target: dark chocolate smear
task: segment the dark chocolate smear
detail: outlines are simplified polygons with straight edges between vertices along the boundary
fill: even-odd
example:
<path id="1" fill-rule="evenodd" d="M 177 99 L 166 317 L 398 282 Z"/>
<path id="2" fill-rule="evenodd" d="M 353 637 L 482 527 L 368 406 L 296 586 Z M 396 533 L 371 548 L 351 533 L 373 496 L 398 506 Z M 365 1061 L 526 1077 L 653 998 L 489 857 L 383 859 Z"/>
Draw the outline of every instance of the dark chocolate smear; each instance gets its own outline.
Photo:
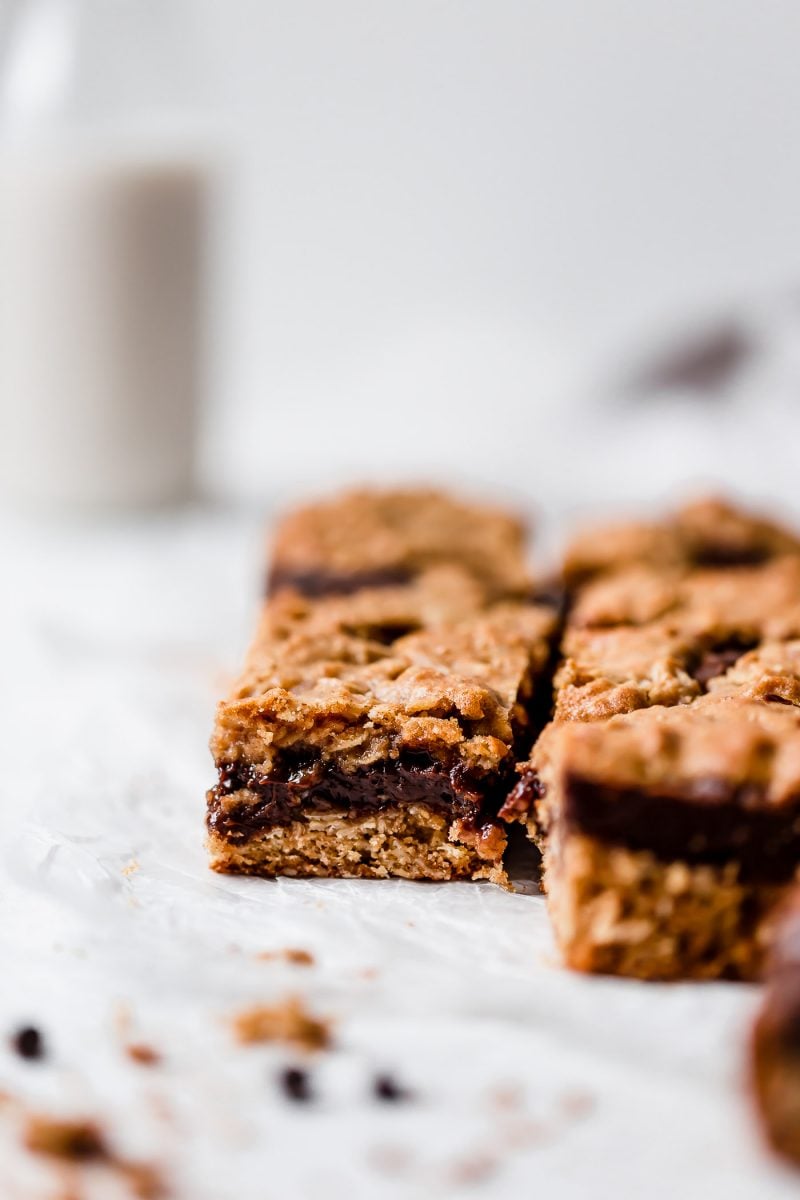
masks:
<path id="1" fill-rule="evenodd" d="M 720 865 L 732 861 L 741 864 L 741 878 L 752 881 L 781 882 L 792 876 L 800 861 L 800 795 L 778 806 L 768 802 L 761 787 L 751 784 L 740 785 L 718 777 L 699 780 L 679 792 L 667 793 L 642 789 L 612 787 L 570 775 L 564 787 L 564 818 L 573 829 L 606 843 L 652 852 L 661 860 Z"/>
<path id="2" fill-rule="evenodd" d="M 282 567 L 278 564 L 270 572 L 266 587 L 267 596 L 271 596 L 284 589 L 292 589 L 309 598 L 316 598 L 328 595 L 348 595 L 364 588 L 381 588 L 407 583 L 413 578 L 413 572 L 403 567 L 386 567 L 354 572 L 340 572 L 320 570 L 296 570 L 289 567 Z"/>
<path id="3" fill-rule="evenodd" d="M 460 763 L 449 768 L 427 755 L 407 753 L 398 760 L 385 761 L 351 772 L 317 760 L 284 758 L 280 770 L 264 777 L 257 768 L 243 764 L 225 764 L 219 768 L 219 782 L 209 795 L 208 827 L 233 844 L 241 844 L 268 826 L 288 823 L 310 812 L 338 812 L 345 816 L 358 817 L 400 805 L 419 803 L 476 829 L 495 816 L 511 785 L 511 766 L 500 772 L 483 775 L 467 772 Z M 255 803 L 243 802 L 232 807 L 221 807 L 222 798 L 245 790 L 257 798 Z"/>

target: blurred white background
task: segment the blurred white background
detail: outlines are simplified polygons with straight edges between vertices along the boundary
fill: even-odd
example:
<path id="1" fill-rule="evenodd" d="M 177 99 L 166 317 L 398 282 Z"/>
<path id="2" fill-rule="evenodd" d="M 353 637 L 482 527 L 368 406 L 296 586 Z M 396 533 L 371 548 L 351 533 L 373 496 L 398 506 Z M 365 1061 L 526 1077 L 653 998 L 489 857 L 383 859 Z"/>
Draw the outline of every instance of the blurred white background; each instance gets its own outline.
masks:
<path id="1" fill-rule="evenodd" d="M 647 340 L 752 303 L 800 317 L 800 8 L 790 0 L 673 0 L 405 0 L 401 3 L 311 0 L 194 0 L 237 173 L 218 265 L 217 315 L 221 316 L 204 476 L 214 492 L 262 497 L 353 475 L 446 473 L 543 492 L 584 486 L 598 470 L 617 479 L 623 496 L 638 462 L 651 489 L 703 475 L 739 481 L 753 464 L 751 427 L 740 451 L 729 444 L 734 418 L 688 403 L 668 417 L 604 414 L 596 383 Z M 779 457 L 762 490 L 796 471 L 782 422 L 795 403 L 782 399 L 762 449 Z M 765 390 L 759 379 L 759 428 L 764 429 Z"/>
<path id="2" fill-rule="evenodd" d="M 51 192 L 10 154 L 0 158 L 24 202 L 4 223 L 6 271 L 0 281 L 0 404 L 7 468 L 34 494 L 92 495 L 102 503 L 168 500 L 187 495 L 196 395 L 204 393 L 200 485 L 211 497 L 271 504 L 353 478 L 424 477 L 524 495 L 558 512 L 605 498 L 615 506 L 715 482 L 791 505 L 795 489 L 800 345 L 800 8 L 793 0 L 493 0 L 0 0 L 0 84 L 52 100 L 57 135 L 74 175 L 65 175 L 47 142 L 41 158 L 54 173 Z M 157 219 L 185 231 L 195 218 L 168 218 L 163 152 L 179 100 L 195 132 L 220 150 L 203 374 L 195 371 L 195 264 L 206 256 L 200 218 L 174 273 L 154 229 Z M 630 389 L 630 378 L 668 343 L 730 324 L 747 353 L 717 389 Z M 182 127 L 168 172 L 188 154 L 185 212 L 205 212 L 205 168 Z M 86 169 L 76 111 L 104 129 L 106 181 Z M 130 133 L 142 121 L 146 206 L 131 212 Z M 24 53 L 7 56 L 6 15 L 28 14 Z M 52 244 L 39 235 L 33 194 L 46 201 Z M 87 186 L 72 216 L 63 210 L 71 178 Z"/>

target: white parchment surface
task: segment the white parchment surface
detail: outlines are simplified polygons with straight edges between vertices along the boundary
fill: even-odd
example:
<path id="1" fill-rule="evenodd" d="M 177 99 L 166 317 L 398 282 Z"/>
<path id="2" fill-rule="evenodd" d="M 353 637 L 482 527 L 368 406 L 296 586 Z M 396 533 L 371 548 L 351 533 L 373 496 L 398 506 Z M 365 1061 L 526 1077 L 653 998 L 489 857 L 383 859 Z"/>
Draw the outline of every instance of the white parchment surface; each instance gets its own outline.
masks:
<path id="1" fill-rule="evenodd" d="M 515 1197 L 776 1200 L 800 1193 L 800 1180 L 772 1160 L 761 1144 L 744 1085 L 746 1039 L 759 992 L 734 984 L 660 986 L 578 977 L 559 969 L 541 898 L 523 876 L 514 895 L 488 885 L 228 879 L 208 872 L 203 849 L 204 790 L 213 781 L 207 742 L 215 701 L 240 661 L 255 613 L 261 533 L 254 519 L 195 511 L 188 516 L 61 528 L 14 525 L 3 530 L 3 761 L 0 869 L 0 1088 L 13 1099 L 0 1104 L 0 1197 L 60 1200 L 70 1180 L 22 1148 L 19 1133 L 24 1110 L 95 1117 L 121 1155 L 160 1165 L 171 1196 L 184 1200 L 369 1200 L 379 1197 Z M 309 1064 L 314 1103 L 292 1106 L 276 1085 L 277 1072 L 300 1059 L 286 1048 L 237 1046 L 228 1017 L 251 1002 L 274 1002 L 294 993 L 335 1025 L 335 1049 Z M 42 1028 L 48 1051 L 43 1062 L 24 1062 L 7 1049 L 7 1034 L 27 1022 Z M 115 1173 L 88 1169 L 73 1184 L 80 1198 L 130 1196 Z M 376 1074 L 387 1072 L 414 1095 L 405 1103 L 379 1103 L 371 1092 Z M 307 949 L 316 961 L 309 968 L 258 956 L 287 946 Z M 126 1056 L 125 1041 L 145 1042 L 163 1057 L 147 1067 Z"/>

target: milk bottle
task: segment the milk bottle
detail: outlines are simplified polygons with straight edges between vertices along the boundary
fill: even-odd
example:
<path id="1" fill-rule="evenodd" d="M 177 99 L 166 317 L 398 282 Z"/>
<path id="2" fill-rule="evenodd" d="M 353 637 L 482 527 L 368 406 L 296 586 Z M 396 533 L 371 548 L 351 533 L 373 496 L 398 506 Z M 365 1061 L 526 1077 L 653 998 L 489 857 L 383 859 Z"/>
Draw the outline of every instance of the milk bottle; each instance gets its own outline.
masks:
<path id="1" fill-rule="evenodd" d="M 159 0 L 35 0 L 12 7 L 0 64 L 0 494 L 5 501 L 42 508 L 104 508 L 180 501 L 192 494 L 196 419 L 202 387 L 203 273 L 210 162 L 208 150 L 173 99 L 187 76 L 188 8 Z"/>

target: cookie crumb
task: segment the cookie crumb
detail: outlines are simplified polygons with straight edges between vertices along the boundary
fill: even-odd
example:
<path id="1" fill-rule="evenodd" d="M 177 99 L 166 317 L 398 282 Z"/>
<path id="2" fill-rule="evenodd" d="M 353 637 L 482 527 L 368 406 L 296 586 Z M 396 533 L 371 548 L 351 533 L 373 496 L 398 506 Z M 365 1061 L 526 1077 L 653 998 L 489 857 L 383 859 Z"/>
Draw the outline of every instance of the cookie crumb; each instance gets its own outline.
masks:
<path id="1" fill-rule="evenodd" d="M 293 965 L 304 966 L 312 966 L 315 962 L 314 956 L 307 950 L 300 948 L 287 948 L 287 949 L 272 951 L 265 951 L 258 954 L 257 958 L 262 961 L 268 961 L 283 960 Z"/>
<path id="2" fill-rule="evenodd" d="M 92 1121 L 59 1119 L 38 1115 L 28 1116 L 24 1131 L 23 1140 L 26 1148 L 35 1153 L 78 1162 L 107 1160 L 109 1156 L 107 1147 L 99 1126 Z"/>
<path id="3" fill-rule="evenodd" d="M 580 1091 L 571 1091 L 563 1094 L 560 1098 L 560 1105 L 564 1114 L 572 1119 L 579 1120 L 589 1115 L 595 1107 L 596 1102 L 594 1097 L 589 1093 Z"/>
<path id="4" fill-rule="evenodd" d="M 121 872 L 126 878 L 129 878 L 137 872 L 140 868 L 139 862 L 135 859 L 131 859 L 129 863 L 122 867 Z"/>
<path id="5" fill-rule="evenodd" d="M 308 1050 L 320 1050 L 328 1048 L 331 1043 L 331 1032 L 329 1022 L 313 1017 L 305 1008 L 301 999 L 297 997 L 291 997 L 275 1005 L 256 1005 L 242 1011 L 233 1020 L 234 1033 L 238 1041 L 244 1044 L 275 1041 L 298 1045 Z"/>
<path id="6" fill-rule="evenodd" d="M 126 1180 L 134 1196 L 141 1200 L 161 1200 L 167 1195 L 161 1172 L 151 1165 L 121 1161 L 115 1164 Z"/>
<path id="7" fill-rule="evenodd" d="M 487 1153 L 478 1153 L 454 1165 L 450 1176 L 453 1183 L 460 1184 L 470 1184 L 481 1183 L 495 1173 L 498 1167 L 497 1158 Z"/>
<path id="8" fill-rule="evenodd" d="M 126 1053 L 131 1060 L 143 1065 L 149 1066 L 158 1065 L 162 1060 L 161 1054 L 151 1046 L 144 1043 L 131 1043 L 125 1047 Z"/>
<path id="9" fill-rule="evenodd" d="M 140 1200 L 162 1200 L 166 1193 L 161 1173 L 151 1165 L 127 1160 L 112 1153 L 98 1124 L 92 1120 L 74 1119 L 62 1119 L 34 1114 L 28 1116 L 23 1133 L 23 1143 L 30 1152 L 77 1164 L 96 1164 L 116 1172 L 126 1181 L 133 1195 Z"/>
<path id="10" fill-rule="evenodd" d="M 288 1067 L 280 1074 L 280 1084 L 287 1097 L 294 1102 L 307 1103 L 314 1099 L 308 1072 L 298 1067 Z"/>
<path id="11" fill-rule="evenodd" d="M 521 1150 L 531 1146 L 538 1145 L 551 1139 L 554 1131 L 546 1124 L 536 1119 L 522 1119 L 516 1118 L 503 1128 L 503 1142 L 511 1150 Z"/>
<path id="12" fill-rule="evenodd" d="M 523 1089 L 518 1083 L 505 1083 L 497 1086 L 491 1091 L 489 1098 L 491 1105 L 499 1111 L 507 1112 L 519 1109 L 523 1101 Z"/>
<path id="13" fill-rule="evenodd" d="M 397 1145 L 378 1145 L 367 1150 L 367 1163 L 374 1170 L 393 1175 L 398 1175 L 408 1171 L 412 1165 L 413 1161 L 412 1153 L 408 1148 Z"/>
<path id="14" fill-rule="evenodd" d="M 17 1030 L 11 1039 L 11 1044 L 16 1053 L 21 1057 L 28 1060 L 41 1060 L 45 1055 L 44 1041 L 41 1032 L 35 1026 L 24 1026 Z"/>

